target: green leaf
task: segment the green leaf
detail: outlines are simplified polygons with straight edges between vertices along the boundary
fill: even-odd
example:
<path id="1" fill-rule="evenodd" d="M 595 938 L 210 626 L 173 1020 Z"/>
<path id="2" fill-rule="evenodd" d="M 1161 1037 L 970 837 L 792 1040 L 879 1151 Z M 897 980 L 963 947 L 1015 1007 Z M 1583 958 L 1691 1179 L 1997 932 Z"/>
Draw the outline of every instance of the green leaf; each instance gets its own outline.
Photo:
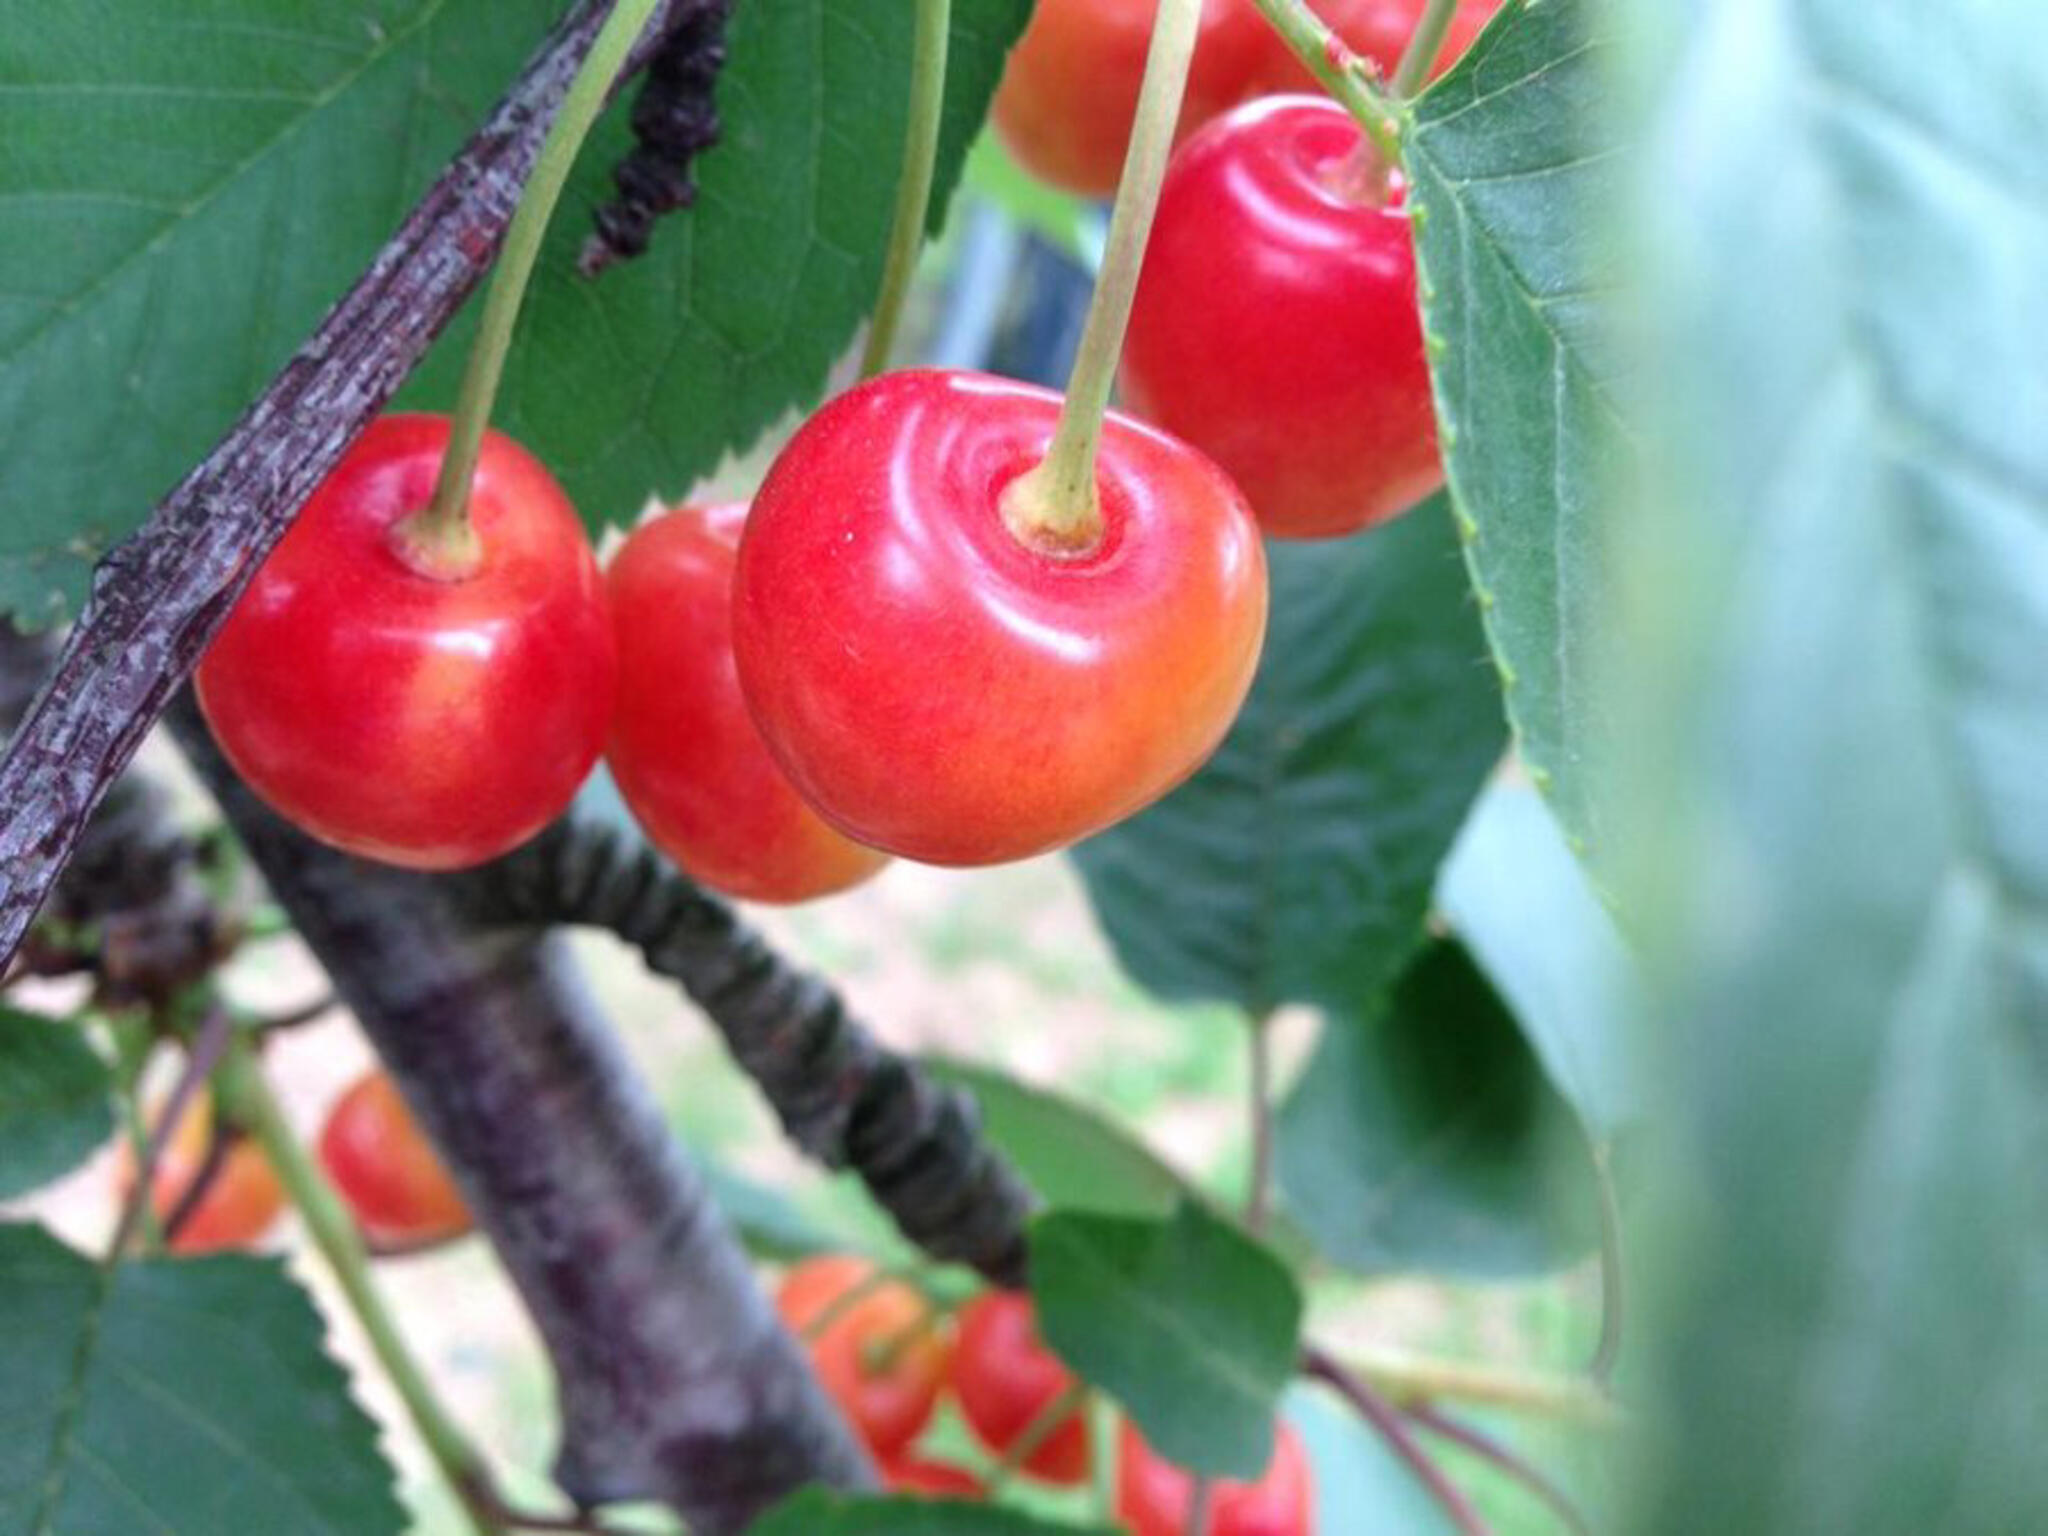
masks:
<path id="1" fill-rule="evenodd" d="M 1049 1090 L 1032 1087 L 1003 1072 L 950 1059 L 926 1057 L 925 1064 L 935 1077 L 970 1089 L 979 1104 L 984 1129 L 991 1142 L 1013 1162 L 1035 1192 L 1050 1205 L 1109 1214 L 1162 1217 L 1169 1214 L 1187 1191 L 1182 1177 L 1130 1133 L 1090 1107 Z"/>
<path id="2" fill-rule="evenodd" d="M 1738 7 L 1685 6 L 1664 17 L 1668 57 L 1640 94 L 1650 111 L 1642 248 L 1662 451 L 1632 526 L 1630 612 L 1663 620 L 1636 637 L 1635 738 L 1646 744 L 1630 894 L 1641 903 L 1671 1062 L 1662 1103 L 1690 1159 L 1665 1263 L 1658 1358 L 1681 1445 L 1656 1468 L 1639 1530 L 1900 1533 L 2040 1530 L 2048 1508 L 2048 1106 L 2043 1051 L 2048 1034 L 2048 397 L 2048 174 L 2039 155 L 2048 12 L 2030 0 L 1981 0 L 1916 27 L 1902 9 L 1829 0 L 1756 0 Z"/>
<path id="3" fill-rule="evenodd" d="M 1646 1009 L 1636 965 L 1542 799 L 1525 784 L 1501 782 L 1484 794 L 1443 869 L 1438 888 L 1439 910 L 1514 1013 L 1551 1082 L 1598 1138 L 1609 1139 L 1642 1114 L 1641 1020 Z"/>
<path id="4" fill-rule="evenodd" d="M 323 1352 L 320 1317 L 275 1260 L 232 1256 L 192 1260 L 143 1260 L 105 1270 L 66 1248 L 39 1227 L 0 1226 L 0 1338 L 7 1339 L 7 1369 L 0 1373 L 0 1419 L 9 1429 L 0 1457 L 0 1529 L 60 1533 L 153 1531 L 262 1532 L 267 1536 L 395 1536 L 406 1524 L 370 1420 L 351 1399 L 342 1369 Z"/>
<path id="5" fill-rule="evenodd" d="M 0 437 L 0 612 L 48 623 L 77 607 L 93 559 L 130 530 L 219 437 L 360 271 L 561 13 L 561 0 L 217 0 L 204 13 L 135 0 L 52 7 L 0 0 L 5 86 L 0 92 L 0 194 L 9 238 L 0 243 Z M 913 8 L 796 1 L 736 7 L 719 98 L 725 139 L 702 160 L 700 206 L 663 222 L 649 255 L 590 284 L 574 275 L 574 257 L 629 134 L 622 109 L 600 126 L 563 201 L 523 316 L 498 420 L 554 467 L 593 524 L 631 519 L 651 490 L 674 495 L 789 409 L 814 400 L 873 298 L 901 147 Z M 1029 0 L 957 0 L 939 188 L 950 187 Z M 416 407 L 449 408 L 473 315 L 440 345 L 406 399 Z"/>
<path id="6" fill-rule="evenodd" d="M 22 1195 L 71 1171 L 108 1140 L 113 1131 L 111 1071 L 77 1026 L 0 1006 L 0 1200 Z"/>
<path id="7" fill-rule="evenodd" d="M 790 1497 L 749 1528 L 751 1536 L 1115 1536 L 1108 1528 L 1049 1522 L 1016 1511 L 983 1504 L 905 1496 L 861 1498 L 811 1486 Z"/>
<path id="8" fill-rule="evenodd" d="M 1258 1014 L 1287 1001 L 1340 1003 L 1369 997 L 1392 979 L 1422 940 L 1431 882 L 1475 794 L 1504 747 L 1498 695 L 1482 664 L 1485 648 L 1440 499 L 1356 538 L 1314 546 L 1271 544 L 1272 608 L 1266 652 L 1245 710 L 1210 763 L 1161 804 L 1082 845 L 1074 852 L 1095 907 L 1125 969 L 1163 998 L 1228 1000 Z"/>
<path id="9" fill-rule="evenodd" d="M 1031 1276 L 1038 1323 L 1046 1343 L 1079 1375 L 1114 1396 L 1161 1455 L 1199 1474 L 1249 1479 L 1259 1476 L 1272 1455 L 1274 1409 L 1295 1369 L 1303 1307 L 1302 1295 L 1286 1265 L 1256 1241 L 1191 1201 L 1164 1220 L 1135 1219 L 1054 1210 L 1034 1221 L 1030 1240 Z"/>
<path id="10" fill-rule="evenodd" d="M 1331 1261 L 1362 1272 L 1425 1270 L 1493 1277 L 1548 1271 L 1581 1256 L 1597 1234 L 1597 1213 L 1583 1141 L 1498 997 L 1459 945 L 1443 940 L 1426 949 L 1384 1001 L 1361 1012 L 1331 1014 L 1318 1051 L 1280 1111 L 1276 1148 L 1281 1188 L 1288 1208 Z"/>
<path id="11" fill-rule="evenodd" d="M 1600 844 L 1600 802 L 1595 793 L 1603 694 L 1597 660 L 1612 588 L 1599 513 L 1619 454 L 1618 370 L 1604 299 L 1617 278 L 1610 220 L 1602 217 L 1622 166 L 1606 120 L 1613 61 L 1593 30 L 1594 5 L 1585 0 L 1511 0 L 1461 62 L 1418 101 L 1406 152 L 1424 308 L 1450 488 L 1521 756 L 1581 849 Z"/>

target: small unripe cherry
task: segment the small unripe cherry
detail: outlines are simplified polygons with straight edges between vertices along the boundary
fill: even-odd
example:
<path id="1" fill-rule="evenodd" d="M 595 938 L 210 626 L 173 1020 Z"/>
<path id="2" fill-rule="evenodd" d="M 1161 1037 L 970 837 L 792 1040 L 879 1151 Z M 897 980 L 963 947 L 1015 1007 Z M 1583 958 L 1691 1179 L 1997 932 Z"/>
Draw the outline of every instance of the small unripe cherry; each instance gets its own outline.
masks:
<path id="1" fill-rule="evenodd" d="M 434 1148 L 408 1110 L 388 1073 L 371 1071 L 352 1084 L 331 1109 L 318 1139 L 318 1158 L 373 1246 L 411 1248 L 444 1241 L 468 1231 L 472 1223 L 466 1203 Z"/>

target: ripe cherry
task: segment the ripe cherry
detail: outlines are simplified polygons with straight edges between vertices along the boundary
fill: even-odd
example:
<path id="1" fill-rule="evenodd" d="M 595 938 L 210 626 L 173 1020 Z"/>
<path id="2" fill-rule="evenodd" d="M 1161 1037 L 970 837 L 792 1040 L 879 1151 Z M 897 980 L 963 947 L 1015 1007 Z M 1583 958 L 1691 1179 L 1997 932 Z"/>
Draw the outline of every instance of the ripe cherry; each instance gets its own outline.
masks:
<path id="1" fill-rule="evenodd" d="M 914 1493 L 943 1498 L 978 1500 L 985 1497 L 986 1491 L 979 1479 L 959 1467 L 904 1455 L 884 1463 L 881 1469 L 884 1486 L 894 1491 Z"/>
<path id="2" fill-rule="evenodd" d="M 407 1109 L 389 1075 L 373 1070 L 354 1083 L 331 1109 L 318 1141 L 318 1157 L 372 1243 L 380 1247 L 410 1248 L 443 1241 L 468 1231 L 472 1224 L 467 1205 L 432 1146 Z"/>
<path id="3" fill-rule="evenodd" d="M 986 865 L 1055 849 L 1125 817 L 1173 788 L 1209 755 L 1244 699 L 1264 635 L 1265 563 L 1255 526 L 1234 486 L 1206 459 L 1160 433 L 1112 413 L 1104 423 L 1096 474 L 1103 529 L 1085 549 L 1066 549 L 1013 532 L 1002 511 L 1007 488 L 1043 458 L 1061 403 L 1053 393 L 985 375 L 911 370 L 882 376 L 836 397 L 802 427 L 768 471 L 741 542 L 733 638 L 741 682 L 768 745 L 801 792 L 827 820 L 861 843 L 938 865 Z"/>
<path id="4" fill-rule="evenodd" d="M 1209 125 L 1176 155 L 1167 175 L 1133 310 L 1119 379 L 1130 409 L 1211 455 L 1237 482 L 1269 534 L 1321 538 L 1351 532 L 1407 508 L 1443 483 L 1419 310 L 1410 226 L 1399 186 L 1381 195 L 1358 186 L 1362 132 L 1342 108 L 1324 98 L 1276 97 L 1249 104 Z"/>
<path id="5" fill-rule="evenodd" d="M 606 583 L 619 650 L 619 694 L 606 755 L 623 797 L 653 842 L 693 878 L 738 897 L 765 902 L 796 902 L 844 889 L 876 873 L 888 856 L 853 842 L 825 823 L 797 794 L 763 742 L 742 695 L 732 650 L 732 585 L 744 504 L 667 511 L 636 530 L 610 562 Z"/>
<path id="6" fill-rule="evenodd" d="M 1390 77 L 1395 72 L 1428 0 L 1310 0 L 1310 7 L 1352 51 Z M 1268 29 L 1251 69 L 1246 96 L 1319 91 L 1320 87 L 1278 34 Z M 1435 78 L 1456 64 L 1504 0 L 1462 0 L 1452 19 L 1430 77 Z"/>
<path id="7" fill-rule="evenodd" d="M 1273 1455 L 1260 1479 L 1250 1483 L 1224 1479 L 1212 1483 L 1208 1536 L 1308 1536 L 1314 1529 L 1312 1473 L 1297 1430 L 1283 1420 L 1278 1424 Z M 1180 1536 L 1186 1531 L 1194 1481 L 1190 1474 L 1159 1457 L 1127 1420 L 1121 1427 L 1118 1447 L 1117 1510 L 1135 1536 Z"/>
<path id="8" fill-rule="evenodd" d="M 197 670 L 199 700 L 223 751 L 255 792 L 305 831 L 349 852 L 426 870 L 477 865 L 525 841 L 563 809 L 596 759 L 611 712 L 613 645 L 596 563 L 572 506 L 543 467 L 509 438 L 486 434 L 469 504 L 483 563 L 470 575 L 449 581 L 422 574 L 396 551 L 391 527 L 429 502 L 450 429 L 446 418 L 400 415 L 373 422 L 319 488 L 249 586 Z"/>
<path id="9" fill-rule="evenodd" d="M 1116 189 L 1128 147 L 1158 0 L 1039 0 L 1028 26 L 1011 54 L 992 106 L 992 123 L 1018 162 L 1041 180 L 1083 196 L 1105 197 Z M 1267 25 L 1248 0 L 1203 0 L 1200 26 L 1176 132 L 1183 136 L 1245 97 L 1250 69 L 1265 55 Z"/>
<path id="10" fill-rule="evenodd" d="M 788 1271 L 777 1294 L 778 1311 L 786 1325 L 804 1341 L 820 1380 L 872 1453 L 885 1462 L 897 1456 L 930 1420 L 949 1363 L 949 1338 L 924 1297 L 903 1282 L 878 1279 L 873 1264 L 855 1256 L 835 1255 L 806 1260 Z"/>
<path id="11" fill-rule="evenodd" d="M 287 1202 L 282 1185 L 259 1147 L 245 1138 L 231 1139 L 211 1180 L 167 1244 L 173 1253 L 190 1255 L 250 1248 L 274 1223 Z M 204 1171 L 213 1136 L 213 1113 L 210 1098 L 202 1093 L 186 1110 L 156 1162 L 150 1188 L 150 1205 L 159 1223 L 166 1224 L 178 1210 L 192 1184 Z M 131 1154 L 124 1154 L 117 1183 L 124 1191 L 133 1186 L 135 1164 Z M 160 1109 L 147 1117 L 152 1127 L 160 1120 Z"/>
<path id="12" fill-rule="evenodd" d="M 952 1374 L 953 1389 L 969 1425 L 991 1451 L 1001 1456 L 1075 1385 L 1075 1377 L 1037 1338 L 1032 1303 L 1022 1295 L 990 1291 L 972 1301 L 961 1313 Z M 1091 1464 L 1088 1424 L 1079 1407 L 1059 1419 L 1019 1469 L 1045 1482 L 1072 1485 L 1087 1480 Z"/>

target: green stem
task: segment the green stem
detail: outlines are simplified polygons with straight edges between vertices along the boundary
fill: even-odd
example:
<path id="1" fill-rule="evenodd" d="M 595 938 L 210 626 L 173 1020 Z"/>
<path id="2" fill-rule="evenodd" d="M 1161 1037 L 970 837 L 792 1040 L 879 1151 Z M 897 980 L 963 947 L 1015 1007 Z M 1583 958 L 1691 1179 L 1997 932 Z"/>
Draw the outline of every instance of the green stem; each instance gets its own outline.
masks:
<path id="1" fill-rule="evenodd" d="M 1272 1191 L 1273 1146 L 1270 1044 L 1270 1013 L 1255 1016 L 1248 1021 L 1249 1049 L 1249 1069 L 1250 1167 L 1244 1220 L 1247 1229 L 1253 1236 L 1263 1236 L 1269 1223 Z"/>
<path id="2" fill-rule="evenodd" d="M 950 23 L 950 0 L 917 0 L 913 47 L 911 91 L 903 160 L 880 292 L 863 352 L 860 377 L 871 378 L 886 369 L 924 238 L 942 120 Z"/>
<path id="3" fill-rule="evenodd" d="M 1382 1350 L 1351 1350 L 1344 1352 L 1342 1365 L 1399 1408 L 1439 1401 L 1453 1401 L 1595 1427 L 1613 1427 L 1626 1422 L 1622 1407 L 1603 1388 L 1580 1380 L 1497 1369 Z"/>
<path id="4" fill-rule="evenodd" d="M 1302 63 L 1330 95 L 1349 111 L 1386 164 L 1397 163 L 1401 147 L 1401 129 L 1396 105 L 1374 81 L 1372 66 L 1357 55 L 1301 0 L 1253 0 L 1262 14 Z"/>
<path id="5" fill-rule="evenodd" d="M 1007 1447 L 985 1481 L 986 1490 L 991 1496 L 1031 1459 L 1061 1426 L 1077 1412 L 1085 1413 L 1090 1400 L 1090 1390 L 1086 1383 L 1076 1380 L 1047 1402 Z"/>
<path id="6" fill-rule="evenodd" d="M 1441 52 L 1459 0 L 1428 0 L 1391 80 L 1391 89 L 1396 96 L 1404 99 L 1415 94 L 1426 82 Z"/>
<path id="7" fill-rule="evenodd" d="M 1198 1478 L 1193 1482 L 1183 1536 L 1208 1536 L 1210 1524 L 1210 1514 L 1214 1484 L 1209 1478 Z"/>
<path id="8" fill-rule="evenodd" d="M 1602 1301 L 1600 1334 L 1588 1367 L 1588 1375 L 1603 1387 L 1609 1384 L 1619 1360 L 1626 1313 L 1625 1249 L 1622 1232 L 1620 1203 L 1611 1161 L 1611 1142 L 1595 1142 L 1592 1151 L 1601 1216 L 1600 1272 Z"/>
<path id="9" fill-rule="evenodd" d="M 519 310 L 551 215 L 578 153 L 632 47 L 644 29 L 659 0 L 618 0 L 565 94 L 505 236 L 460 387 L 449 440 L 430 505 L 393 526 L 397 551 L 415 570 L 434 579 L 459 580 L 475 572 L 483 557 L 469 516 L 470 489 Z"/>
<path id="10" fill-rule="evenodd" d="M 330 1183 L 298 1139 L 248 1045 L 238 1040 L 231 1047 L 220 1069 L 223 1105 L 241 1118 L 271 1164 L 402 1401 L 425 1446 L 475 1528 L 481 1531 L 471 1500 L 472 1490 L 485 1484 L 482 1461 L 440 1403 L 425 1374 L 409 1350 L 372 1278 L 368 1256 L 357 1226 Z"/>
<path id="11" fill-rule="evenodd" d="M 1069 553 L 1090 549 L 1101 536 L 1101 515 L 1094 482 L 1097 450 L 1139 274 L 1175 132 L 1200 18 L 1200 0 L 1159 0 L 1130 142 L 1094 293 L 1053 440 L 1044 461 L 1013 481 L 1003 494 L 1001 510 L 1012 533 L 1025 543 Z"/>

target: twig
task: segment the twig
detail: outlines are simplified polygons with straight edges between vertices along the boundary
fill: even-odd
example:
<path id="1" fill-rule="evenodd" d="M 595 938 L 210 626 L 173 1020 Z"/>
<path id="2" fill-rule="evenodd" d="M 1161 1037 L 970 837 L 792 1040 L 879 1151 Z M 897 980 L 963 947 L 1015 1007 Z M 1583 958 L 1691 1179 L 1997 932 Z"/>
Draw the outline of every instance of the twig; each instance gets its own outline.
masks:
<path id="1" fill-rule="evenodd" d="M 162 1220 L 162 1236 L 166 1246 L 173 1243 L 193 1217 L 218 1179 L 237 1134 L 222 1116 L 216 1115 L 209 1129 L 207 1146 L 200 1164 L 178 1195 L 175 1204 Z"/>
<path id="2" fill-rule="evenodd" d="M 1302 1371 L 1336 1390 L 1379 1432 L 1393 1450 L 1423 1482 L 1465 1536 L 1489 1536 L 1489 1529 L 1463 1492 L 1452 1483 L 1406 1425 L 1399 1411 L 1362 1379 L 1316 1345 L 1303 1346 Z"/>
<path id="3" fill-rule="evenodd" d="M 164 1154 L 201 1087 L 219 1062 L 231 1038 L 233 1025 L 224 1009 L 213 1008 L 207 1014 L 191 1045 L 184 1068 L 148 1135 L 133 1187 L 128 1191 L 108 1248 L 109 1261 L 126 1251 L 151 1197 L 155 1174 Z"/>
<path id="4" fill-rule="evenodd" d="M 300 505 L 396 389 L 489 267 L 557 103 L 610 8 L 606 0 L 583 0 L 552 33 L 495 111 L 425 195 L 374 262 L 220 443 L 99 566 L 84 612 L 0 765 L 0 965 L 12 956 L 77 843 L 87 819 L 187 676 L 258 565 L 286 530 Z M 657 42 L 663 12 L 627 68 L 638 69 Z"/>
<path id="5" fill-rule="evenodd" d="M 1422 1427 L 1457 1444 L 1491 1464 L 1521 1484 L 1551 1507 L 1577 1536 L 1591 1536 L 1591 1527 L 1568 1494 L 1539 1469 L 1493 1438 L 1426 1405 L 1407 1409 L 1408 1416 Z"/>

